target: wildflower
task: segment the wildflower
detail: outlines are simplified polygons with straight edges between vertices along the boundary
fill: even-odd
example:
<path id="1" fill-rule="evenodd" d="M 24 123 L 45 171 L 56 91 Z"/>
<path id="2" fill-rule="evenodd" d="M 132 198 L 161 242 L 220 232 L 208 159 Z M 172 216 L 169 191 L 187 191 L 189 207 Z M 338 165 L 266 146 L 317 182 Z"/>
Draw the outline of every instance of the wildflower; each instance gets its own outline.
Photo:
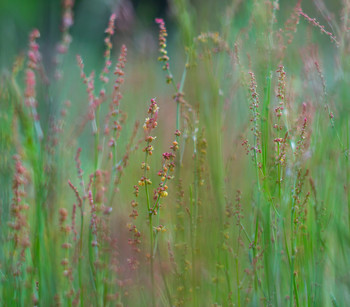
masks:
<path id="1" fill-rule="evenodd" d="M 159 26 L 160 31 L 159 32 L 159 48 L 160 56 L 158 57 L 158 61 L 163 62 L 164 62 L 163 69 L 164 70 L 168 72 L 168 74 L 166 77 L 166 81 L 168 84 L 172 82 L 173 81 L 173 77 L 171 73 L 170 74 L 169 63 L 169 56 L 167 55 L 166 44 L 167 31 L 166 29 L 164 20 L 161 18 L 156 18 L 155 21 Z"/>

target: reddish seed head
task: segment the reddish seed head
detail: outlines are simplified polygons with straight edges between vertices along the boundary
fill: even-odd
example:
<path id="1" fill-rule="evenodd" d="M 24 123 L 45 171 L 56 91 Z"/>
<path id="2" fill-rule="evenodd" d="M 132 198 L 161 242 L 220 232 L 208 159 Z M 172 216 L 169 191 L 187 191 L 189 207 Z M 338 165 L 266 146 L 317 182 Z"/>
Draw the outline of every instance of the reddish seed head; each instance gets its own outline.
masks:
<path id="1" fill-rule="evenodd" d="M 61 261 L 61 265 L 64 266 L 68 265 L 69 262 L 67 258 L 65 258 Z"/>
<path id="2" fill-rule="evenodd" d="M 31 32 L 30 37 L 30 41 L 34 41 L 36 39 L 40 37 L 40 33 L 39 30 L 35 29 Z"/>
<path id="3" fill-rule="evenodd" d="M 66 219 L 66 218 L 68 215 L 68 211 L 64 208 L 60 208 L 59 212 L 62 219 Z"/>
<path id="4" fill-rule="evenodd" d="M 114 33 L 114 23 L 116 18 L 116 14 L 114 12 L 110 17 L 108 28 L 106 29 L 105 33 L 110 34 L 108 35 L 113 35 Z"/>
<path id="5" fill-rule="evenodd" d="M 72 244 L 65 242 L 67 243 L 63 243 L 62 246 L 62 248 L 67 249 L 71 248 L 72 246 Z"/>

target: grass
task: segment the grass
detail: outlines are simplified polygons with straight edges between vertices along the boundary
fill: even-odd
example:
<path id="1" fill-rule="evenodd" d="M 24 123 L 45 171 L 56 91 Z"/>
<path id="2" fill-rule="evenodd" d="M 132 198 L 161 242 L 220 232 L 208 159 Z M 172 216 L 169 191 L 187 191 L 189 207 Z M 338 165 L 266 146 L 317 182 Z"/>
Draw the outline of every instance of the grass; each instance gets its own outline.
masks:
<path id="1" fill-rule="evenodd" d="M 45 66 L 41 52 L 42 39 L 38 30 L 30 32 L 28 49 L 2 72 L 0 85 L 0 149 L 0 201 L 0 305 L 8 306 L 345 306 L 350 298 L 349 262 L 350 208 L 349 122 L 347 101 L 349 96 L 348 27 L 349 3 L 344 2 L 332 16 L 322 1 L 314 1 L 320 14 L 312 7 L 303 7 L 300 1 L 290 6 L 278 1 L 234 1 L 227 5 L 215 5 L 209 24 L 201 23 L 201 14 L 208 14 L 208 6 L 196 9 L 187 1 L 172 1 L 177 27 L 169 36 L 163 19 L 157 18 L 159 52 L 146 60 L 138 58 L 138 51 L 121 44 L 119 53 L 113 45 L 116 15 L 106 20 L 105 51 L 91 72 L 88 53 L 75 57 L 76 45 L 71 46 L 72 2 L 65 5 L 61 40 L 58 44 L 55 68 L 51 71 Z"/>

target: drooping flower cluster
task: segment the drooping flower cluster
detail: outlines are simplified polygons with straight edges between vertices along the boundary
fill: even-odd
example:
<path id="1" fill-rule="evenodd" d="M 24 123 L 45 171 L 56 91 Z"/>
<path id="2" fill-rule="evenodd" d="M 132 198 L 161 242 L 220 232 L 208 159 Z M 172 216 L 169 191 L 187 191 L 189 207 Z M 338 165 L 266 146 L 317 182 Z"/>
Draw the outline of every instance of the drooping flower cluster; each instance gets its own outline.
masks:
<path id="1" fill-rule="evenodd" d="M 303 12 L 301 8 L 299 8 L 298 13 L 302 16 L 312 25 L 319 29 L 321 33 L 325 34 L 326 35 L 330 38 L 331 41 L 335 43 L 338 48 L 340 44 L 339 42 L 334 34 L 324 29 L 326 28 L 322 25 L 314 18 L 309 17 L 306 13 Z"/>

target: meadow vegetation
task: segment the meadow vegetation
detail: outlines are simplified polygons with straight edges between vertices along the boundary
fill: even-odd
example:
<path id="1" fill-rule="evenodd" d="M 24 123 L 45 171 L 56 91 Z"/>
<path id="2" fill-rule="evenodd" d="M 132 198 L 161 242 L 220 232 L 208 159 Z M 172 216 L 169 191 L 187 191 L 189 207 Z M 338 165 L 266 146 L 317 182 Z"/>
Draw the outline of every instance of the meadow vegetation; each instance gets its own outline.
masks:
<path id="1" fill-rule="evenodd" d="M 141 57 L 137 48 L 130 48 L 114 34 L 119 12 L 112 13 L 105 23 L 104 53 L 95 62 L 88 51 L 75 46 L 73 52 L 74 0 L 63 0 L 62 5 L 61 39 L 52 57 L 54 61 L 49 70 L 41 48 L 40 28 L 29 32 L 26 52 L 20 52 L 1 71 L 0 94 L 0 306 L 346 306 L 350 300 L 350 179 L 349 142 L 350 1 L 343 0 L 327 9 L 326 1 L 315 0 L 304 9 L 303 1 L 227 1 L 202 7 L 195 1 L 171 0 L 173 26 L 168 33 L 167 18 L 155 18 L 152 34 L 157 51 Z"/>

